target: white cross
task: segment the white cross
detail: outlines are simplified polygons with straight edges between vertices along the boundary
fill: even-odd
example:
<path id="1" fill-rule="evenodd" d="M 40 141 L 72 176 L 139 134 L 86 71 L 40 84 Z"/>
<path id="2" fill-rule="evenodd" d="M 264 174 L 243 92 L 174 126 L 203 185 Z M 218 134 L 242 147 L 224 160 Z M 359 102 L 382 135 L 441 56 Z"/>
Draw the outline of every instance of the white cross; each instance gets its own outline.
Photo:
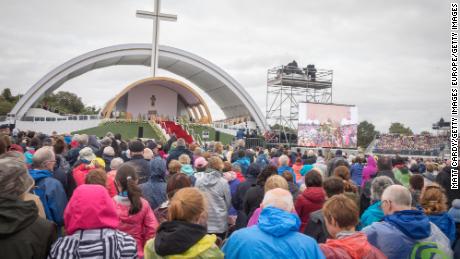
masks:
<path id="1" fill-rule="evenodd" d="M 158 66 L 158 49 L 159 43 L 158 45 L 159 40 L 160 20 L 169 21 L 177 21 L 177 15 L 168 14 L 164 14 L 160 12 L 160 8 L 161 0 L 154 0 L 154 12 L 151 12 L 139 10 L 136 11 L 136 16 L 139 18 L 145 18 L 153 20 L 153 35 L 152 50 L 151 63 L 152 75 L 155 77 Z"/>

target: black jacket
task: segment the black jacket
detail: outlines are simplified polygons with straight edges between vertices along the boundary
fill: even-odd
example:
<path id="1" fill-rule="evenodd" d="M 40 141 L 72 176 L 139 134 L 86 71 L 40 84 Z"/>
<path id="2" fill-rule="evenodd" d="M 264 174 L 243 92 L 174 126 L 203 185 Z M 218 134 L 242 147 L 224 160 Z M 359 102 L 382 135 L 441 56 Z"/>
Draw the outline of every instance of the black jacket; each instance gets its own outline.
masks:
<path id="1" fill-rule="evenodd" d="M 245 181 L 239 184 L 235 193 L 232 198 L 232 203 L 233 207 L 237 210 L 238 213 L 235 225 L 235 228 L 238 229 L 246 227 L 248 220 L 247 214 L 243 212 L 243 203 L 245 196 L 247 192 L 251 187 L 256 186 L 256 178 L 254 177 L 248 176 Z"/>
<path id="2" fill-rule="evenodd" d="M 325 243 L 327 238 L 329 237 L 329 234 L 326 227 L 323 214 L 322 215 L 322 210 L 318 210 L 316 211 L 311 213 L 310 216 L 309 221 L 307 225 L 304 230 L 304 234 L 309 236 L 313 238 L 319 243 Z"/>
<path id="3" fill-rule="evenodd" d="M 38 209 L 33 201 L 28 201 L 16 200 L 5 198 L 0 198 L 0 257 L 3 258 L 27 259 L 32 258 L 46 258 L 50 250 L 52 244 L 56 239 L 56 228 L 55 224 L 47 220 L 38 217 Z"/>
<path id="4" fill-rule="evenodd" d="M 436 177 L 436 182 L 444 188 L 448 199 L 448 206 L 451 207 L 453 199 L 460 199 L 460 191 L 451 188 L 451 166 L 446 166 Z"/>
<path id="5" fill-rule="evenodd" d="M 264 196 L 264 187 L 259 185 L 250 188 L 249 189 L 246 193 L 243 203 L 243 210 L 246 215 L 247 215 L 248 219 L 249 220 L 256 209 L 259 208 Z"/>
<path id="6" fill-rule="evenodd" d="M 145 160 L 143 156 L 141 155 L 136 155 L 132 156 L 131 160 L 126 163 L 129 164 L 135 167 L 137 174 L 138 172 L 139 179 L 138 184 L 141 184 L 146 182 L 150 179 L 151 173 L 150 165 L 149 161 Z"/>
<path id="7" fill-rule="evenodd" d="M 343 163 L 345 165 L 349 168 L 350 168 L 350 166 L 348 162 L 344 157 L 340 156 L 338 157 L 336 157 L 330 160 L 327 165 L 327 177 L 329 177 L 333 175 L 334 170 L 338 165 L 339 162 Z"/>

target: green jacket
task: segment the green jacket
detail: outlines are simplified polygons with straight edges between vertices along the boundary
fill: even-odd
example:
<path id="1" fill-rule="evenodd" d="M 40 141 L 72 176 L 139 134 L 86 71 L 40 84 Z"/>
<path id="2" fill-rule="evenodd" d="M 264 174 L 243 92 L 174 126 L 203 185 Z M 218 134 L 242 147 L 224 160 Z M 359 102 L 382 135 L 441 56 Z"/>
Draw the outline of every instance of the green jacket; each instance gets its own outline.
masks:
<path id="1" fill-rule="evenodd" d="M 393 171 L 396 180 L 398 180 L 401 184 L 407 188 L 409 188 L 409 182 L 411 174 L 410 174 L 408 169 L 407 168 L 403 168 L 397 169 L 399 168 L 394 168 Z"/>
<path id="2" fill-rule="evenodd" d="M 184 252 L 185 253 L 174 255 L 169 255 L 164 257 L 157 254 L 154 247 L 154 238 L 149 240 L 146 244 L 144 248 L 144 259 L 158 259 L 162 258 L 169 259 L 184 259 L 193 258 L 204 259 L 211 258 L 224 259 L 224 254 L 220 250 L 215 244 L 216 239 L 217 239 L 215 235 L 206 235 L 194 245 Z"/>

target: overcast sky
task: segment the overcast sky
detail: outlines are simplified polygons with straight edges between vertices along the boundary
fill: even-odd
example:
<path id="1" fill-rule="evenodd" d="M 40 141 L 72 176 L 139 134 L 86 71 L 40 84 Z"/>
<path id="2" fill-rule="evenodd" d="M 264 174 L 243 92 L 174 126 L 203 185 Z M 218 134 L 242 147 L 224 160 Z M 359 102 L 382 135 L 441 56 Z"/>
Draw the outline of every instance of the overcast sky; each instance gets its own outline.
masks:
<path id="1" fill-rule="evenodd" d="M 242 84 L 264 112 L 267 68 L 288 63 L 294 58 L 302 67 L 313 62 L 318 68 L 334 69 L 333 102 L 358 105 L 360 120 L 367 120 L 375 124 L 378 130 L 387 131 L 391 122 L 398 121 L 407 125 L 417 132 L 428 129 L 441 117 L 449 118 L 450 1 L 428 0 L 403 1 L 399 0 L 382 0 L 378 1 L 360 0 L 337 1 L 277 0 L 162 0 L 162 12 L 178 14 L 178 22 L 161 22 L 160 44 L 180 48 L 198 55 L 221 67 Z M 25 93 L 32 85 L 53 68 L 72 58 L 92 50 L 122 43 L 151 43 L 152 21 L 135 17 L 136 9 L 153 11 L 153 0 L 0 0 L 0 90 L 8 86 L 15 93 Z M 109 99 L 130 83 L 149 75 L 149 68 L 137 66 L 118 66 L 93 71 L 67 82 L 59 89 L 78 93 L 86 104 L 102 107 Z M 213 117 L 222 118 L 223 112 L 216 111 Z M 210 102 L 211 110 L 217 106 Z"/>

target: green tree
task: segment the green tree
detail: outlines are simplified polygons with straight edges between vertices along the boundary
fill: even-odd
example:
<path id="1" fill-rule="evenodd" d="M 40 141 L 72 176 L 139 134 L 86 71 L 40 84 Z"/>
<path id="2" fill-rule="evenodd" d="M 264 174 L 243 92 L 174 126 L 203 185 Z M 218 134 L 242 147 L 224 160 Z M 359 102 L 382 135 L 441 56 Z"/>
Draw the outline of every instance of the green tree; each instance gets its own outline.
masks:
<path id="1" fill-rule="evenodd" d="M 358 141 L 357 145 L 364 148 L 367 147 L 378 133 L 375 129 L 375 127 L 372 123 L 365 121 L 363 121 L 359 123 L 358 128 L 358 132 L 357 141 Z"/>
<path id="2" fill-rule="evenodd" d="M 413 132 L 409 127 L 405 127 L 404 124 L 397 122 L 395 122 L 391 124 L 389 129 L 389 133 L 396 134 L 408 135 L 412 135 L 413 133 Z"/>
<path id="3" fill-rule="evenodd" d="M 39 107 L 46 107 L 52 111 L 56 111 L 60 113 L 69 114 L 79 114 L 85 112 L 85 106 L 82 101 L 76 94 L 64 91 L 60 91 L 60 92 L 46 96 L 39 102 Z"/>
<path id="4" fill-rule="evenodd" d="M 10 88 L 5 88 L 2 92 L 2 94 L 1 94 L 4 99 L 8 102 L 13 102 L 15 98 L 12 95 Z"/>
<path id="5" fill-rule="evenodd" d="M 0 115 L 5 115 L 9 113 L 13 107 L 14 107 L 15 103 L 6 101 L 3 97 L 0 97 Z"/>
<path id="6" fill-rule="evenodd" d="M 0 96 L 0 115 L 4 115 L 8 114 L 17 102 L 21 96 L 22 95 L 19 95 L 13 96 L 10 89 L 8 88 L 4 88 Z"/>

